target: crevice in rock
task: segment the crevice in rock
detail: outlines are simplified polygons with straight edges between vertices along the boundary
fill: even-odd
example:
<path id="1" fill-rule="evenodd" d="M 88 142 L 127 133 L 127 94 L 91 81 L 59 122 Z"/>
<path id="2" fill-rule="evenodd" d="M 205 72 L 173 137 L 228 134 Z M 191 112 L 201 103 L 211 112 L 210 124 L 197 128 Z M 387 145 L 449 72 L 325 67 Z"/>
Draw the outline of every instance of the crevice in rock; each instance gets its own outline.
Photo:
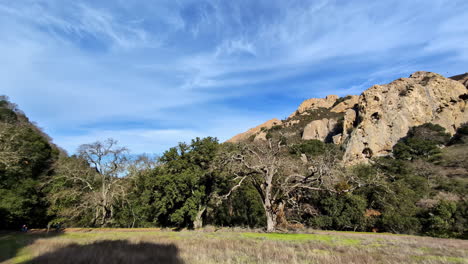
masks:
<path id="1" fill-rule="evenodd" d="M 432 78 L 433 77 L 427 76 L 425 77 L 424 77 L 420 83 L 421 84 L 425 86 L 427 85 Z"/>
<path id="2" fill-rule="evenodd" d="M 324 142 L 327 143 L 333 143 L 333 137 L 339 134 L 343 133 L 343 119 L 339 119 L 336 124 L 333 128 L 325 138 Z"/>
<path id="3" fill-rule="evenodd" d="M 352 108 L 355 112 L 356 114 L 356 117 L 353 123 L 353 127 L 356 128 L 362 121 L 362 116 L 360 115 L 359 106 L 360 105 L 356 105 Z"/>
<path id="4" fill-rule="evenodd" d="M 376 112 L 372 114 L 371 117 L 374 122 L 377 122 L 379 119 L 380 121 L 381 115 L 377 112 Z"/>
<path id="5" fill-rule="evenodd" d="M 406 96 L 411 93 L 414 89 L 414 85 L 410 84 L 406 86 L 404 90 L 400 91 L 399 95 L 402 96 Z"/>
<path id="6" fill-rule="evenodd" d="M 373 154 L 372 150 L 369 148 L 365 148 L 362 152 L 362 154 L 365 156 L 363 157 L 370 159 L 368 158 L 372 158 Z"/>

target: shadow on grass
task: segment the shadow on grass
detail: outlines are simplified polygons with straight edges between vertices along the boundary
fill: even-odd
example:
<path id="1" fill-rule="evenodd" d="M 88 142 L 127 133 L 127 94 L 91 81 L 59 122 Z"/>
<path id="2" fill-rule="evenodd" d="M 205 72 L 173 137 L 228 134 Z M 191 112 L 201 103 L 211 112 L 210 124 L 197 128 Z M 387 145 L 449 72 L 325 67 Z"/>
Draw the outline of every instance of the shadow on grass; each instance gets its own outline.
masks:
<path id="1" fill-rule="evenodd" d="M 46 232 L 42 230 L 33 230 L 26 233 L 20 232 L 0 231 L 0 263 L 3 263 L 3 261 L 7 261 L 17 256 L 18 253 L 24 248 L 34 243 L 36 240 L 54 237 L 61 235 L 64 232 L 58 231 Z"/>
<path id="2" fill-rule="evenodd" d="M 179 257 L 179 250 L 174 244 L 158 244 L 145 242 L 135 243 L 131 243 L 125 240 L 104 240 L 95 242 L 91 244 L 82 245 L 76 244 L 71 244 L 64 247 L 37 257 L 24 263 L 29 263 L 40 264 L 45 263 L 76 264 L 82 264 L 95 263 L 99 264 L 118 263 L 128 263 L 133 264 L 140 263 L 144 264 L 151 263 L 184 264 Z"/>

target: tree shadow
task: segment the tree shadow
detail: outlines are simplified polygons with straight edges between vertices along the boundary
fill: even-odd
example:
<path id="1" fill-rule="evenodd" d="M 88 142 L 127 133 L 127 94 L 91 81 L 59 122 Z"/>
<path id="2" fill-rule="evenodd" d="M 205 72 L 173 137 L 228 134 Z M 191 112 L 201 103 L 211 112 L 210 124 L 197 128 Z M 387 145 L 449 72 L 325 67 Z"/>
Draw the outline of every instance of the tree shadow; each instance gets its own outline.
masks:
<path id="1" fill-rule="evenodd" d="M 82 245 L 76 244 L 71 244 L 56 250 L 39 256 L 24 263 L 32 263 L 36 264 L 49 263 L 72 264 L 82 264 L 95 263 L 100 264 L 117 263 L 144 264 L 149 263 L 180 264 L 184 263 L 180 257 L 178 248 L 173 244 L 158 244 L 146 242 L 134 243 L 124 240 L 104 240 L 95 242 L 91 244 Z"/>
<path id="2" fill-rule="evenodd" d="M 31 230 L 27 232 L 24 232 L 0 231 L 0 263 L 3 263 L 3 261 L 7 261 L 15 257 L 20 250 L 34 243 L 36 240 L 49 238 L 61 235 L 63 233 L 62 230 L 47 232 L 44 230 Z"/>

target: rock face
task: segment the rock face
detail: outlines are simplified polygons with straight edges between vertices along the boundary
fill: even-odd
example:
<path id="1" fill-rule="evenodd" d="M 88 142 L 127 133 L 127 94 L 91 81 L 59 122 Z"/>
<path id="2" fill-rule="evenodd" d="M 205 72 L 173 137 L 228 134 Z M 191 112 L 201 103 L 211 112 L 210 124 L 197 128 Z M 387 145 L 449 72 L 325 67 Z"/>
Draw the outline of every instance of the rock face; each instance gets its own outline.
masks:
<path id="1" fill-rule="evenodd" d="M 312 110 L 320 108 L 330 108 L 336 101 L 339 97 L 336 95 L 329 95 L 325 98 L 314 98 L 306 100 L 300 104 L 299 109 L 298 107 L 297 111 L 290 115 L 290 118 L 293 117 L 298 114 L 302 114 L 308 110 Z"/>
<path id="2" fill-rule="evenodd" d="M 348 138 L 354 127 L 354 125 L 357 119 L 357 113 L 355 109 L 347 109 L 344 116 L 343 120 L 342 129 L 341 133 L 338 134 L 332 137 L 334 145 L 335 144 L 343 144 Z"/>
<path id="3" fill-rule="evenodd" d="M 343 136 L 344 134 L 346 138 L 352 130 L 356 121 L 357 115 L 357 114 L 356 110 L 352 109 L 348 109 L 345 113 L 343 124 Z"/>
<path id="4" fill-rule="evenodd" d="M 287 127 L 293 126 L 301 122 L 299 121 L 301 120 L 291 120 L 286 122 L 283 124 Z"/>
<path id="5" fill-rule="evenodd" d="M 270 129 L 272 127 L 276 125 L 281 125 L 282 121 L 275 118 L 274 118 L 254 128 L 252 128 L 245 132 L 237 135 L 226 141 L 228 142 L 235 143 L 247 140 L 252 136 L 258 137 L 257 136 L 259 135 L 256 135 L 262 132 L 262 128 L 266 129 Z M 257 140 L 262 139 L 260 135 Z M 266 137 L 266 132 L 265 134 L 265 139 Z"/>
<path id="6" fill-rule="evenodd" d="M 393 146 L 406 135 L 410 127 L 416 126 L 426 123 L 438 124 L 445 128 L 452 135 L 460 125 L 468 121 L 467 88 L 460 82 L 445 78 L 438 74 L 427 72 L 416 72 L 408 78 L 402 78 L 386 85 L 375 85 L 361 94 L 358 104 L 358 124 L 349 136 L 344 157 L 345 163 L 350 164 L 362 162 L 374 156 L 382 156 L 390 154 Z"/>
<path id="7" fill-rule="evenodd" d="M 349 96 L 350 98 L 340 103 L 335 106 L 330 110 L 331 112 L 340 113 L 347 111 L 347 110 L 353 108 L 357 103 L 358 105 L 359 97 L 360 96 L 352 95 L 354 96 Z"/>
<path id="8" fill-rule="evenodd" d="M 427 123 L 437 124 L 445 128 L 448 133 L 453 134 L 460 125 L 468 122 L 468 73 L 446 78 L 436 73 L 424 72 L 416 72 L 408 78 L 402 78 L 385 85 L 374 85 L 359 96 L 348 96 L 343 98 L 333 95 L 318 99 L 309 99 L 303 102 L 299 107 L 288 119 L 283 122 L 277 119 L 273 119 L 244 133 L 238 135 L 229 140 L 229 142 L 237 142 L 249 139 L 257 140 L 266 140 L 267 131 L 261 128 L 268 129 L 275 125 L 281 125 L 279 130 L 284 137 L 295 137 L 294 140 L 306 140 L 315 139 L 343 145 L 345 152 L 343 159 L 344 163 L 349 165 L 367 161 L 372 157 L 390 155 L 393 147 L 401 138 L 406 136 L 409 128 Z"/>
<path id="9" fill-rule="evenodd" d="M 468 73 L 464 73 L 466 74 L 462 74 L 450 77 L 450 79 L 452 79 L 460 82 L 468 88 Z"/>
<path id="10" fill-rule="evenodd" d="M 337 124 L 337 121 L 333 119 L 327 119 L 326 118 L 319 120 L 315 120 L 306 125 L 303 132 L 302 139 L 305 140 L 309 140 L 314 139 L 324 141 L 327 137 L 334 129 Z"/>

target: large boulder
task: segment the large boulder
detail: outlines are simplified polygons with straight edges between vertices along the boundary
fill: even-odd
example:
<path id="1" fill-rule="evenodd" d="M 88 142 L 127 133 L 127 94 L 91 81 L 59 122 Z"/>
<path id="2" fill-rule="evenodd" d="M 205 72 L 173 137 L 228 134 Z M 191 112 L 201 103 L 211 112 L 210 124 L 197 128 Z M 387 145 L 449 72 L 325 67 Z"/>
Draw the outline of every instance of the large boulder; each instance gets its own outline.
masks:
<path id="1" fill-rule="evenodd" d="M 438 74 L 427 72 L 416 72 L 408 78 L 402 78 L 385 85 L 375 85 L 362 93 L 358 105 L 358 123 L 349 136 L 344 157 L 344 161 L 348 164 L 363 162 L 374 156 L 381 156 L 390 154 L 394 145 L 407 134 L 410 127 L 416 126 L 426 123 L 438 124 L 445 128 L 450 134 L 454 134 L 456 129 L 463 123 L 468 122 L 467 88 L 460 82 L 446 78 Z"/>
<path id="2" fill-rule="evenodd" d="M 325 141 L 325 140 L 335 128 L 338 122 L 334 119 L 327 119 L 325 118 L 320 120 L 315 120 L 306 125 L 303 132 L 302 139 L 305 140 L 309 140 L 314 139 L 318 140 Z"/>

